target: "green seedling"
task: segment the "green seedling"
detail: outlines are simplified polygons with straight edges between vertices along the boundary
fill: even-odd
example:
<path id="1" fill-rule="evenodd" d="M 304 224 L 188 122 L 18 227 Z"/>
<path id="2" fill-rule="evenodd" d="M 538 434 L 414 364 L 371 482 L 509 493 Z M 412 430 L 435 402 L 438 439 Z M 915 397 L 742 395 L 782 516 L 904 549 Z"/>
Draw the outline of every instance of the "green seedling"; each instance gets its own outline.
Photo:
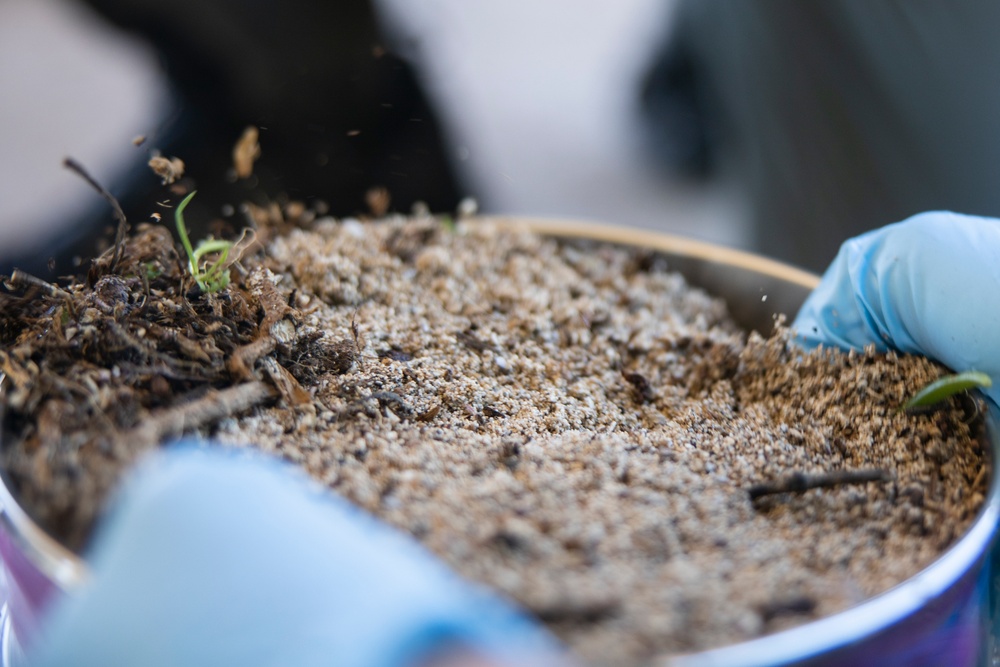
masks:
<path id="1" fill-rule="evenodd" d="M 152 262 L 146 262 L 141 265 L 144 270 L 146 280 L 149 281 L 153 280 L 161 275 L 162 271 L 157 265 Z"/>
<path id="2" fill-rule="evenodd" d="M 175 219 L 178 232 L 189 259 L 189 269 L 198 286 L 203 293 L 213 293 L 225 288 L 230 282 L 229 266 L 227 261 L 233 242 L 208 238 L 201 241 L 196 248 L 192 248 L 183 218 L 183 212 L 187 205 L 197 192 L 193 190 L 178 206 L 175 213 Z M 218 253 L 218 258 L 203 270 L 201 261 L 204 256 L 213 253 Z"/>
<path id="3" fill-rule="evenodd" d="M 976 388 L 988 388 L 992 386 L 992 382 L 989 376 L 981 372 L 975 371 L 967 371 L 961 373 L 945 376 L 929 384 L 906 402 L 901 409 L 905 411 L 919 411 L 935 405 L 958 393 Z"/>

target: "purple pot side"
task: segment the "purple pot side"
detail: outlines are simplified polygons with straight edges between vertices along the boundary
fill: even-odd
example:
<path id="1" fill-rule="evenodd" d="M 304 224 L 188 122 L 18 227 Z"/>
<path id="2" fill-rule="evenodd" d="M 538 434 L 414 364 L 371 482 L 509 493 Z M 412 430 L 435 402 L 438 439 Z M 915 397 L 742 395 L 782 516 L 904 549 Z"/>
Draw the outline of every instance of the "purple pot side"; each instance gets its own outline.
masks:
<path id="1" fill-rule="evenodd" d="M 43 613 L 49 603 L 61 594 L 60 587 L 37 567 L 15 543 L 7 524 L 0 525 L 0 559 L 2 559 L 5 602 L 7 606 L 10 629 L 14 636 L 27 639 L 35 636 Z M 8 640 L 8 636 L 0 635 L 3 639 Z"/>

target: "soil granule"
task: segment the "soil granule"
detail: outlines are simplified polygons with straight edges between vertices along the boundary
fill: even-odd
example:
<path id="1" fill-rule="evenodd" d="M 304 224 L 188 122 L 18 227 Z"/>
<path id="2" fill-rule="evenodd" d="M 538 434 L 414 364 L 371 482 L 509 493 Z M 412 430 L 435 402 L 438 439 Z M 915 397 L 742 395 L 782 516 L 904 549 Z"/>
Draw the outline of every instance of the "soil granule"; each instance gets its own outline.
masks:
<path id="1" fill-rule="evenodd" d="M 989 475 L 973 401 L 957 398 L 933 414 L 907 415 L 898 406 L 944 369 L 923 358 L 891 354 L 798 351 L 780 327 L 768 339 L 741 331 L 728 317 L 724 303 L 686 285 L 661 257 L 645 251 L 539 238 L 521 228 L 475 220 L 451 223 L 429 218 L 372 222 L 322 220 L 272 236 L 264 253 L 244 261 L 247 272 L 221 295 L 192 295 L 191 315 L 202 323 L 243 307 L 255 325 L 205 349 L 208 326 L 192 326 L 166 347 L 193 364 L 201 347 L 218 372 L 200 396 L 214 396 L 225 376 L 257 388 L 252 400 L 202 420 L 201 432 L 233 446 L 254 446 L 295 462 L 336 492 L 411 534 L 469 579 L 486 583 L 534 613 L 580 657 L 592 664 L 644 664 L 658 654 L 696 651 L 748 639 L 845 609 L 904 580 L 926 566 L 965 531 L 983 501 Z M 120 434 L 73 450 L 45 445 L 68 437 L 54 425 L 68 401 L 35 401 L 36 422 L 15 411 L 4 422 L 31 446 L 4 452 L 7 467 L 29 510 L 48 526 L 74 525 L 61 534 L 69 542 L 86 531 L 115 476 L 137 456 Z M 873 472 L 875 481 L 751 498 L 751 487 L 843 471 Z M 12 382 L 31 373 L 8 322 L 0 362 Z M 122 280 L 124 294 L 103 299 L 121 329 L 131 332 L 128 315 L 106 301 L 134 304 L 150 286 Z M 195 381 L 154 368 L 138 385 L 161 396 Z M 133 415 L 108 417 L 118 432 L 131 433 L 162 406 L 140 399 Z M 93 380 L 104 390 L 127 365 L 120 362 Z M 100 481 L 82 481 L 81 469 L 101 469 Z M 147 440 L 178 432 L 164 426 Z M 13 391 L 8 402 L 31 403 Z"/>

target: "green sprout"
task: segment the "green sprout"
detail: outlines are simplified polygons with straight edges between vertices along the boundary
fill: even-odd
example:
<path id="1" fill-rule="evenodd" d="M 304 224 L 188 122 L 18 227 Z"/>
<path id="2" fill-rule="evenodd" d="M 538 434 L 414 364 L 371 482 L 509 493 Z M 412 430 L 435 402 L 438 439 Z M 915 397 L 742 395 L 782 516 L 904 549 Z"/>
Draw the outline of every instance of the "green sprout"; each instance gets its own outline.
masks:
<path id="1" fill-rule="evenodd" d="M 193 190 L 177 207 L 175 215 L 177 229 L 189 260 L 189 269 L 198 286 L 204 294 L 216 292 L 226 287 L 230 281 L 227 259 L 233 243 L 229 241 L 209 238 L 201 241 L 196 248 L 192 248 L 183 218 L 183 212 L 189 202 L 197 192 Z M 203 270 L 201 261 L 202 257 L 211 253 L 218 253 L 218 258 Z"/>
<path id="2" fill-rule="evenodd" d="M 141 265 L 144 270 L 146 280 L 149 281 L 153 280 L 161 275 L 162 271 L 154 262 L 145 262 Z"/>
<path id="3" fill-rule="evenodd" d="M 968 371 L 960 373 L 944 376 L 926 386 L 904 404 L 901 409 L 905 411 L 919 411 L 935 405 L 955 394 L 974 388 L 988 388 L 992 386 L 992 382 L 989 376 L 984 373 L 976 371 Z"/>
<path id="4" fill-rule="evenodd" d="M 439 219 L 442 227 L 448 234 L 453 234 L 457 231 L 456 224 L 452 217 L 448 215 L 442 215 Z"/>

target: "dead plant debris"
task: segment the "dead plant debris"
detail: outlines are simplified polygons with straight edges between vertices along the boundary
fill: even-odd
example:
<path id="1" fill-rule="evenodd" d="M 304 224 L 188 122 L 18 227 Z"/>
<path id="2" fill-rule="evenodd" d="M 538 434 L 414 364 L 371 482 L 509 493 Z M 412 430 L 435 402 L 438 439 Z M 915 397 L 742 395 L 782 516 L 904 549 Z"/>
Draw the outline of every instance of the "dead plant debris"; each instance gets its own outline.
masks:
<path id="1" fill-rule="evenodd" d="M 148 165 L 156 175 L 160 177 L 163 185 L 170 185 L 176 182 L 183 176 L 185 168 L 184 162 L 180 159 L 176 157 L 168 158 L 161 156 L 154 156 L 149 159 Z"/>
<path id="2" fill-rule="evenodd" d="M 120 255 L 116 273 L 106 273 L 91 286 L 78 280 L 65 286 L 56 286 L 19 271 L 4 279 L 0 299 L 0 373 L 6 376 L 3 430 L 3 459 L 23 502 L 42 524 L 71 546 L 80 548 L 104 498 L 122 470 L 151 447 L 279 398 L 294 406 L 313 402 L 296 378 L 313 381 L 327 373 L 344 373 L 350 368 L 338 346 L 313 332 L 299 333 L 294 323 L 296 312 L 274 288 L 275 276 L 259 265 L 224 292 L 207 295 L 183 290 L 186 277 L 168 229 L 142 223 L 122 245 L 108 251 Z M 110 272 L 112 263 L 102 256 L 94 262 Z"/>
<path id="3" fill-rule="evenodd" d="M 391 199 L 389 190 L 384 187 L 380 186 L 369 189 L 364 196 L 372 215 L 377 218 L 383 218 L 389 210 Z"/>
<path id="4" fill-rule="evenodd" d="M 244 131 L 234 146 L 233 151 L 233 163 L 236 176 L 240 179 L 247 179 L 252 175 L 254 164 L 261 155 L 261 148 L 259 142 L 259 129 L 254 126 L 248 126 Z"/>

